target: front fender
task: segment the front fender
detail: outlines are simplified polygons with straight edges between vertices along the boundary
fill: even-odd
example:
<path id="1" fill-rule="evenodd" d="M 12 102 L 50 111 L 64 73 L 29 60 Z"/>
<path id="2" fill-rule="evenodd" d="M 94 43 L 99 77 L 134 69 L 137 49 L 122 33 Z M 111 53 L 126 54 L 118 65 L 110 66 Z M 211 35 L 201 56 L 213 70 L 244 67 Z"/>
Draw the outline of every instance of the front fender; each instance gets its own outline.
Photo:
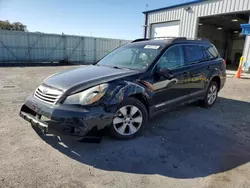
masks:
<path id="1" fill-rule="evenodd" d="M 118 105 L 127 98 L 132 96 L 135 95 L 139 94 L 141 95 L 147 100 L 149 99 L 151 94 L 149 90 L 141 85 L 140 83 L 135 83 L 128 81 L 124 81 L 123 83 L 118 85 L 117 88 L 117 92 L 112 96 L 108 102 L 109 107 L 110 106 L 114 105 Z"/>

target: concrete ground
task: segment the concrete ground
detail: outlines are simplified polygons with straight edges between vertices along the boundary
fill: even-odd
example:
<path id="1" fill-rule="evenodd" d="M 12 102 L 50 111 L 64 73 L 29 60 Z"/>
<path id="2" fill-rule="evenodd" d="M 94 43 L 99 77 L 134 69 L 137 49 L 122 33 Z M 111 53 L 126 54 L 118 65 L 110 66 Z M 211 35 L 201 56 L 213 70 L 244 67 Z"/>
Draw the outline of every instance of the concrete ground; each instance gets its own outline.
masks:
<path id="1" fill-rule="evenodd" d="M 150 121 L 148 128 L 140 138 L 127 141 L 120 141 L 105 137 L 100 144 L 81 143 L 66 137 L 59 138 L 52 135 L 45 136 L 36 131 L 25 121 L 18 116 L 19 109 L 27 96 L 49 75 L 59 71 L 72 68 L 73 67 L 16 67 L 12 68 L 0 68 L 0 188 L 13 187 L 33 188 L 38 187 L 83 187 L 87 188 L 106 187 L 134 187 L 153 187 L 176 188 L 180 187 L 205 188 L 227 187 L 232 188 L 250 188 L 250 79 L 246 78 L 242 79 L 228 78 L 224 89 L 220 92 L 218 101 L 212 109 L 204 109 L 194 105 L 190 105 L 177 108 L 159 115 Z"/>

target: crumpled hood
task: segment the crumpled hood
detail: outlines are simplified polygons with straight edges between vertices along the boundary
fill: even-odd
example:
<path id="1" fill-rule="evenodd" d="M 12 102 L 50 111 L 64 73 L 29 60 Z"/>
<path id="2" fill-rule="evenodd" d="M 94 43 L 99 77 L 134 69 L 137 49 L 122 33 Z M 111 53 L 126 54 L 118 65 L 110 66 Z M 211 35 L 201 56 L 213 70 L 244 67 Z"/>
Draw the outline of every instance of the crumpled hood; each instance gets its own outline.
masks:
<path id="1" fill-rule="evenodd" d="M 117 69 L 105 66 L 99 66 L 90 65 L 86 66 L 82 66 L 78 68 L 66 71 L 61 72 L 57 74 L 51 76 L 44 80 L 43 84 L 65 91 L 71 89 L 77 89 L 77 87 L 81 87 L 81 89 L 84 89 L 84 86 L 89 87 L 110 81 L 119 78 L 138 73 L 138 71 L 131 70 Z"/>

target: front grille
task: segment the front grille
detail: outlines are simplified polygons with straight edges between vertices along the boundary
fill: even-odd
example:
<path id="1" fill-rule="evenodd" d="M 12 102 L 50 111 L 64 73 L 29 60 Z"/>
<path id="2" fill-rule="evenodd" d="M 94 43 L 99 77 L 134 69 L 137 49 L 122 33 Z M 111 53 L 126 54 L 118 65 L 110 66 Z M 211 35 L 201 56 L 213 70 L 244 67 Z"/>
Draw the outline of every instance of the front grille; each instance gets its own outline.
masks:
<path id="1" fill-rule="evenodd" d="M 47 86 L 42 85 L 40 86 L 36 89 L 36 90 L 34 94 L 34 98 L 35 97 L 40 100 L 47 103 L 54 104 L 56 103 L 59 98 L 62 94 L 62 93 L 63 92 L 58 90 Z"/>

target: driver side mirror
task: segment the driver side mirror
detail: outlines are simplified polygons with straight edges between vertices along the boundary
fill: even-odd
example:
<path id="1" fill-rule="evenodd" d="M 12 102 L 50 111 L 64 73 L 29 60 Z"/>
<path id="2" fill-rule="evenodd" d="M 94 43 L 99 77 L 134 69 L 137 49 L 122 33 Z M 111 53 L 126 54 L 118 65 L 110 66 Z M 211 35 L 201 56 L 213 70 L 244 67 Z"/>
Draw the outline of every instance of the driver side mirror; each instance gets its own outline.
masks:
<path id="1" fill-rule="evenodd" d="M 172 79 L 174 76 L 169 69 L 165 68 L 160 68 L 162 69 L 158 69 L 156 72 L 157 75 L 164 77 L 168 79 Z"/>

